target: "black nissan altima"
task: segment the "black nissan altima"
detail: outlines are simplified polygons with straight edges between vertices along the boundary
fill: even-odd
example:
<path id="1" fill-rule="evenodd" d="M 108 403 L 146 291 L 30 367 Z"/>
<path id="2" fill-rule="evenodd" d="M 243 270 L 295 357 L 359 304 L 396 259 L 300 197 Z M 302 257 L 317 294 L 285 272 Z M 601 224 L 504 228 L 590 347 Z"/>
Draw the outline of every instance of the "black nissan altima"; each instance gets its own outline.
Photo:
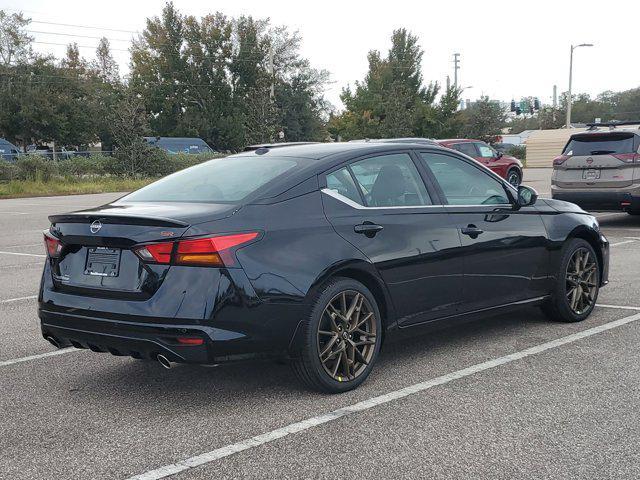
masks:
<path id="1" fill-rule="evenodd" d="M 537 198 L 536 191 L 523 185 L 517 190 L 467 155 L 428 144 L 401 144 L 370 142 L 260 147 L 240 154 L 214 160 L 180 171 L 102 207 L 50 217 L 51 227 L 44 233 L 47 256 L 39 297 L 39 312 L 43 336 L 58 348 L 69 346 L 158 361 L 167 368 L 173 363 L 215 364 L 252 358 L 280 357 L 289 360 L 298 376 L 311 387 L 326 392 L 341 392 L 355 388 L 367 378 L 376 363 L 382 342 L 396 332 L 424 325 L 489 314 L 524 305 L 539 305 L 551 320 L 573 322 L 587 319 L 608 276 L 608 244 L 595 218 L 571 203 Z"/>

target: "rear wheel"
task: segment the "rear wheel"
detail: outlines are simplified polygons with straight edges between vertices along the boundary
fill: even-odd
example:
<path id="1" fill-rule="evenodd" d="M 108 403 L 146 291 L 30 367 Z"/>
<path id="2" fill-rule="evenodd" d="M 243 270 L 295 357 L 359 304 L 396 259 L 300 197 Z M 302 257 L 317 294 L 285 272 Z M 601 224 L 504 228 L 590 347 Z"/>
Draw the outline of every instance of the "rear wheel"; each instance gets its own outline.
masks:
<path id="1" fill-rule="evenodd" d="M 510 170 L 509 170 L 507 174 L 507 179 L 508 183 L 517 188 L 520 184 L 522 180 L 522 176 L 518 169 L 514 168 Z"/>
<path id="2" fill-rule="evenodd" d="M 577 322 L 586 319 L 592 311 L 596 302 L 599 290 L 600 276 L 598 260 L 594 250 L 588 242 L 582 239 L 575 238 L 570 240 L 563 248 L 561 259 L 556 275 L 556 280 L 551 297 L 543 306 L 543 311 L 552 321 Z"/>
<path id="3" fill-rule="evenodd" d="M 317 295 L 312 309 L 303 331 L 303 345 L 299 357 L 293 363 L 293 368 L 298 377 L 311 388 L 328 393 L 341 393 L 357 387 L 367 378 L 371 371 L 379 353 L 382 335 L 382 327 L 379 310 L 374 297 L 366 287 L 357 281 L 345 278 L 336 278 L 329 282 Z"/>

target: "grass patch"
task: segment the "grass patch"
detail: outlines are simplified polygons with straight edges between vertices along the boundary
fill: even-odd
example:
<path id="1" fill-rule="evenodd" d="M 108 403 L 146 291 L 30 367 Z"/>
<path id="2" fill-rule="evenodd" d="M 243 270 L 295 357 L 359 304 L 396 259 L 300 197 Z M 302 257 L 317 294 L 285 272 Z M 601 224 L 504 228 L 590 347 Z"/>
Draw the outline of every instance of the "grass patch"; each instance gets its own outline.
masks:
<path id="1" fill-rule="evenodd" d="M 137 179 L 113 177 L 72 178 L 56 177 L 48 181 L 36 180 L 13 180 L 5 182 L 0 182 L 0 198 L 10 198 L 40 196 L 46 196 L 101 193 L 114 192 L 130 192 L 148 184 L 156 180 L 152 178 Z"/>

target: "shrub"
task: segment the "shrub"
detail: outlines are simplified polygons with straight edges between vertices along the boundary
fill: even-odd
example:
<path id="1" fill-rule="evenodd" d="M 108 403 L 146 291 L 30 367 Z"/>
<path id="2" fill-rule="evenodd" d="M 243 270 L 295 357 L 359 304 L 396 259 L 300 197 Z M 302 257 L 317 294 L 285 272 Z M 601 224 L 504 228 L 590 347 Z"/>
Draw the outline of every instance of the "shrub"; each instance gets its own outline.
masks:
<path id="1" fill-rule="evenodd" d="M 4 160 L 0 160 L 0 181 L 10 181 L 16 179 L 18 176 L 18 169 L 15 163 L 9 162 Z"/>
<path id="2" fill-rule="evenodd" d="M 507 155 L 513 156 L 521 160 L 525 160 L 526 158 L 526 146 L 524 145 L 515 145 L 511 147 L 506 151 Z"/>
<path id="3" fill-rule="evenodd" d="M 58 173 L 58 167 L 57 163 L 50 159 L 41 155 L 29 154 L 31 155 L 20 156 L 16 163 L 17 169 L 17 175 L 19 179 L 24 180 L 44 181 L 45 182 L 49 181 L 52 177 Z"/>
<path id="4" fill-rule="evenodd" d="M 75 176 L 98 175 L 105 174 L 108 170 L 108 164 L 112 159 L 109 157 L 98 154 L 89 157 L 75 156 L 69 159 L 60 161 L 58 164 L 59 174 L 66 176 Z"/>

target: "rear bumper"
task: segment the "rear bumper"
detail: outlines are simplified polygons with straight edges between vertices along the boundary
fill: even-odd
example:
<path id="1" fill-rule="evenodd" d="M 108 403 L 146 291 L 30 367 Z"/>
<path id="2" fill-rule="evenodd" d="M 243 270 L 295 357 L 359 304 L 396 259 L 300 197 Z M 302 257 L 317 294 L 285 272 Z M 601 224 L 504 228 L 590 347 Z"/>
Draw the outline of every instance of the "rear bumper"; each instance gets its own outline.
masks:
<path id="1" fill-rule="evenodd" d="M 278 303 L 261 301 L 251 286 L 247 277 L 240 269 L 212 269 L 174 270 L 171 282 L 166 281 L 150 299 L 136 301 L 132 300 L 92 297 L 85 294 L 58 291 L 52 281 L 47 261 L 43 275 L 38 309 L 43 337 L 53 337 L 59 346 L 70 346 L 138 358 L 155 359 L 160 353 L 173 362 L 208 364 L 286 354 L 299 322 L 306 308 L 302 302 Z M 178 337 L 198 338 L 203 340 L 202 345 L 186 345 L 178 342 Z"/>
<path id="2" fill-rule="evenodd" d="M 615 211 L 640 210 L 640 191 L 636 193 L 616 191 L 573 191 L 562 189 L 552 188 L 552 198 L 577 204 L 582 208 L 586 210 L 607 210 Z"/>

